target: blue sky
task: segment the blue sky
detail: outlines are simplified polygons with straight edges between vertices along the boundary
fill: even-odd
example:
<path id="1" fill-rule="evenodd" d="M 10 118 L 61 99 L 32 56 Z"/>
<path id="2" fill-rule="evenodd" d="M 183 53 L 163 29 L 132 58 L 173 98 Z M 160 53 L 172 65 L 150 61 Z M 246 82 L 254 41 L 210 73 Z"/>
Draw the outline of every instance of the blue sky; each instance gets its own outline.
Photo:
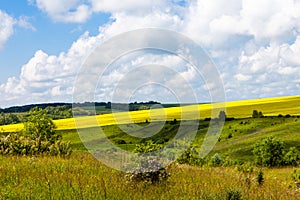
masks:
<path id="1" fill-rule="evenodd" d="M 0 76 L 0 83 L 5 83 L 8 78 L 12 76 L 18 76 L 20 72 L 20 67 L 26 63 L 30 58 L 34 56 L 35 52 L 41 49 L 49 54 L 58 54 L 63 51 L 67 51 L 73 42 L 77 40 L 85 31 L 89 31 L 92 34 L 98 34 L 98 27 L 109 21 L 109 14 L 103 13 L 96 14 L 89 20 L 85 23 L 71 23 L 57 22 L 52 20 L 35 6 L 30 4 L 25 0 L 18 1 L 2 0 L 0 4 L 0 9 L 4 11 L 11 16 L 18 20 L 20 18 L 24 17 L 33 28 L 16 26 L 14 29 L 14 33 L 6 43 L 5 48 L 0 50 L 0 65 L 3 70 Z"/>
<path id="2" fill-rule="evenodd" d="M 163 28 L 181 33 L 200 44 L 216 65 L 217 69 L 224 84 L 224 91 L 228 100 L 234 100 L 289 95 L 299 95 L 300 79 L 300 1 L 286 0 L 213 0 L 209 1 L 201 0 L 188 0 L 184 1 L 172 0 L 126 0 L 122 1 L 114 0 L 22 0 L 18 1 L 0 0 L 0 9 L 0 107 L 31 103 L 72 101 L 73 92 L 75 79 L 80 67 L 95 47 L 114 36 L 127 31 L 143 28 Z M 208 101 L 207 90 L 210 85 L 195 75 L 193 69 L 170 55 L 164 55 L 158 56 L 147 51 L 128 58 L 107 76 L 107 82 L 100 83 L 96 101 L 106 101 L 111 100 L 114 87 L 124 76 L 124 68 L 134 67 L 132 63 L 163 63 L 178 69 L 178 74 L 192 82 L 199 101 Z M 158 87 L 146 87 L 132 94 L 133 100 L 147 100 L 147 97 L 156 98 L 148 100 L 167 101 L 176 101 L 171 99 L 164 100 L 162 95 L 155 95 L 164 92 Z M 165 77 L 171 81 L 176 77 Z"/>

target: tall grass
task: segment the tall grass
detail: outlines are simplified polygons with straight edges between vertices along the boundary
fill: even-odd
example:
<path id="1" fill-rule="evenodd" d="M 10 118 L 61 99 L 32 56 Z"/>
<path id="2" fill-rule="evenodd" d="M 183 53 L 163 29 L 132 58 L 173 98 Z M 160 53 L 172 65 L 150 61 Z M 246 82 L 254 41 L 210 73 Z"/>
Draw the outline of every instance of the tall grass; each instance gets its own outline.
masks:
<path id="1" fill-rule="evenodd" d="M 184 165 L 173 164 L 168 169 L 171 175 L 167 182 L 154 185 L 149 185 L 142 183 L 132 183 L 127 180 L 124 173 L 109 168 L 103 165 L 89 154 L 80 152 L 75 152 L 70 159 L 64 159 L 57 157 L 0 157 L 0 199 L 226 199 L 227 191 L 240 191 L 243 199 L 300 199 L 299 194 L 292 185 L 293 183 L 290 174 L 293 170 L 292 168 L 276 169 L 264 169 L 265 180 L 261 186 L 256 183 L 255 174 L 250 178 L 250 182 L 245 180 L 245 175 L 234 168 L 210 167 L 195 167 Z"/>

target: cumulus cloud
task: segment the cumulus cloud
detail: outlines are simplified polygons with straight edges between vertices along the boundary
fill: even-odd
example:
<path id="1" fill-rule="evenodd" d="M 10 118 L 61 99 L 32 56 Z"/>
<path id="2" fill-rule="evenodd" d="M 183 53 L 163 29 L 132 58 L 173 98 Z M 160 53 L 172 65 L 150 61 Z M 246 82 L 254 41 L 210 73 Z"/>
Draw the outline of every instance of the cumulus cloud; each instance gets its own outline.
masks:
<path id="1" fill-rule="evenodd" d="M 16 22 L 17 21 L 6 13 L 0 10 L 0 49 L 3 48 L 4 45 L 8 39 L 12 36 L 14 31 L 13 28 Z"/>
<path id="2" fill-rule="evenodd" d="M 39 101 L 47 101 L 71 99 L 72 89 L 76 73 L 89 52 L 98 44 L 120 33 L 141 28 L 155 27 L 168 29 L 180 32 L 191 38 L 203 46 L 216 64 L 223 79 L 227 96 L 230 100 L 244 98 L 253 98 L 267 96 L 298 94 L 300 83 L 298 75 L 300 71 L 300 1 L 264 0 L 257 1 L 249 0 L 195 0 L 187 1 L 183 7 L 170 1 L 151 0 L 141 1 L 127 0 L 123 1 L 85 0 L 55 0 L 51 1 L 41 0 L 34 0 L 36 6 L 56 21 L 69 22 L 78 22 L 82 23 L 89 19 L 96 12 L 106 12 L 111 14 L 111 21 L 99 28 L 99 34 L 95 36 L 85 34 L 75 42 L 67 52 L 63 52 L 58 55 L 50 55 L 41 50 L 36 52 L 35 56 L 22 67 L 22 71 L 19 77 L 10 78 L 7 83 L 0 86 L 0 93 L 6 95 L 7 103 L 17 101 L 8 99 L 16 97 L 22 98 L 22 104 L 25 96 L 29 102 Z M 196 82 L 200 79 L 191 68 L 186 67 L 175 58 L 167 54 L 159 57 L 138 55 L 128 63 L 124 62 L 103 77 L 103 85 L 99 87 L 97 97 L 104 100 L 112 94 L 113 87 L 124 75 L 130 67 L 144 63 L 158 63 L 166 66 L 171 65 L 176 69 L 183 80 L 188 80 L 197 90 L 200 96 L 208 89 L 212 87 L 210 83 Z M 176 76 L 165 84 L 176 84 L 184 88 L 180 81 L 176 81 Z M 154 86 L 144 91 L 154 91 Z M 12 88 L 18 92 L 11 93 Z M 106 51 L 113 51 L 116 49 L 109 49 Z"/>
<path id="3" fill-rule="evenodd" d="M 89 5 L 85 4 L 82 0 L 50 0 L 52 1 L 44 0 L 36 0 L 34 1 L 30 1 L 31 4 L 35 4 L 38 8 L 49 15 L 54 21 L 69 22 L 82 23 L 86 21 L 90 16 L 92 12 L 91 11 Z"/>
<path id="4" fill-rule="evenodd" d="M 15 77 L 9 78 L 6 84 L 0 85 L 0 93 L 3 98 L 1 103 L 4 105 L 8 105 L 12 103 L 17 104 L 42 102 L 65 101 L 72 101 L 73 83 L 75 80 L 78 69 L 81 67 L 82 63 L 92 50 L 99 39 L 98 37 L 93 37 L 86 33 L 73 43 L 68 52 L 62 52 L 57 56 L 53 55 L 49 55 L 41 50 L 37 51 L 33 57 L 26 64 L 22 66 L 20 77 Z"/>

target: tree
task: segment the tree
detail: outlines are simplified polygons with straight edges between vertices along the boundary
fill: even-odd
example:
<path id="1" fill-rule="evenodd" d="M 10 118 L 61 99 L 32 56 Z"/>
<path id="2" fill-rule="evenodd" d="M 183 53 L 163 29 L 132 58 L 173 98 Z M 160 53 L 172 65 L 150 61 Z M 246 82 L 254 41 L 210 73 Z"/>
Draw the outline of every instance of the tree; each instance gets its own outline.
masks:
<path id="1" fill-rule="evenodd" d="M 283 164 L 284 164 L 284 146 L 283 142 L 272 137 L 268 137 L 268 138 L 256 143 L 253 150 L 253 153 L 255 157 L 256 161 L 257 164 L 270 167 L 271 166 L 279 166 Z"/>
<path id="2" fill-rule="evenodd" d="M 259 115 L 257 110 L 253 110 L 252 117 L 254 118 L 258 118 Z"/>
<path id="3" fill-rule="evenodd" d="M 219 120 L 224 120 L 222 121 L 226 120 L 226 115 L 225 111 L 220 111 L 219 114 L 219 118 L 218 116 Z"/>
<path id="4" fill-rule="evenodd" d="M 252 117 L 255 118 L 260 118 L 264 117 L 263 113 L 260 111 L 258 112 L 257 110 L 253 110 Z"/>
<path id="5" fill-rule="evenodd" d="M 41 141 L 49 141 L 53 143 L 54 143 L 56 139 L 54 137 L 55 133 L 55 129 L 56 127 L 51 118 L 47 115 L 47 110 L 43 110 L 37 107 L 34 108 L 29 111 L 29 118 L 28 116 L 27 122 L 24 123 L 24 126 L 23 133 L 28 136 L 32 138 L 31 139 L 35 140 L 39 137 Z"/>

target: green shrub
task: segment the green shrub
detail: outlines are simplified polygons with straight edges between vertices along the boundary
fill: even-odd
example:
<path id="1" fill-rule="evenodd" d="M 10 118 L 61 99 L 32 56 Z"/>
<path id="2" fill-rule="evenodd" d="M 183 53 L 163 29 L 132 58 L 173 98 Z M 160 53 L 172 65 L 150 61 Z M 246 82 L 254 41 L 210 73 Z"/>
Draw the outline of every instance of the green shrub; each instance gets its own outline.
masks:
<path id="1" fill-rule="evenodd" d="M 195 147 L 189 147 L 176 161 L 180 164 L 187 164 L 196 166 L 200 166 L 204 165 L 205 161 L 204 159 L 199 158 L 199 157 L 195 149 L 193 148 Z"/>
<path id="2" fill-rule="evenodd" d="M 298 166 L 297 165 L 299 164 L 300 158 L 300 151 L 295 147 L 291 147 L 288 152 L 284 155 L 284 161 L 286 165 Z"/>
<path id="3" fill-rule="evenodd" d="M 19 134 L 9 134 L 0 138 L 0 154 L 5 155 L 35 155 L 42 154 L 60 156 L 64 157 L 70 155 L 72 151 L 71 150 L 69 143 L 65 143 L 60 140 L 61 136 L 55 134 L 55 126 L 51 118 L 47 115 L 47 111 L 37 108 L 33 108 L 29 113 L 28 121 L 24 123 L 23 135 Z"/>
<path id="4" fill-rule="evenodd" d="M 253 155 L 254 153 L 256 163 L 263 166 L 269 166 L 267 167 L 274 166 L 279 166 L 284 164 L 284 158 L 283 160 L 284 154 L 284 145 L 282 141 L 274 139 L 273 137 L 269 137 L 257 143 L 256 143 L 253 150 Z"/>
<path id="5" fill-rule="evenodd" d="M 16 134 L 10 134 L 6 136 L 2 136 L 0 139 L 0 154 L 5 155 L 38 155 L 40 154 L 66 157 L 71 155 L 72 151 L 69 143 L 65 143 L 60 140 L 58 140 L 53 143 L 49 141 L 42 141 L 40 137 L 34 140 L 28 137 Z"/>
<path id="6" fill-rule="evenodd" d="M 292 173 L 292 178 L 295 183 L 296 187 L 300 187 L 300 170 L 298 169 L 294 169 Z"/>
<path id="7" fill-rule="evenodd" d="M 257 178 L 256 179 L 258 184 L 261 185 L 262 185 L 264 181 L 263 172 L 264 171 L 260 170 L 259 171 L 257 175 Z"/>
<path id="8" fill-rule="evenodd" d="M 223 160 L 221 156 L 217 153 L 215 154 L 211 157 L 211 162 L 212 166 L 222 166 L 223 162 Z"/>
<path id="9" fill-rule="evenodd" d="M 153 140 L 150 140 L 146 141 L 147 142 L 141 144 L 137 144 L 135 150 L 134 148 L 134 152 L 139 153 L 151 153 L 156 151 L 162 148 L 162 145 L 161 144 L 157 144 L 152 141 Z"/>
<path id="10" fill-rule="evenodd" d="M 153 142 L 154 141 L 150 140 L 145 143 L 139 144 L 137 144 L 135 150 L 134 148 L 134 152 L 139 153 L 138 157 L 134 159 L 135 166 L 131 166 L 131 169 L 127 169 L 126 177 L 128 178 L 130 182 L 142 182 L 148 184 L 153 184 L 158 183 L 164 181 L 166 181 L 170 175 L 167 171 L 165 167 L 162 166 L 161 162 L 159 162 L 155 156 L 156 154 L 155 150 L 156 151 L 162 148 L 162 145 L 153 143 Z"/>
<path id="11" fill-rule="evenodd" d="M 226 200 L 240 200 L 242 199 L 242 195 L 241 190 L 237 189 L 230 189 L 226 190 Z"/>

